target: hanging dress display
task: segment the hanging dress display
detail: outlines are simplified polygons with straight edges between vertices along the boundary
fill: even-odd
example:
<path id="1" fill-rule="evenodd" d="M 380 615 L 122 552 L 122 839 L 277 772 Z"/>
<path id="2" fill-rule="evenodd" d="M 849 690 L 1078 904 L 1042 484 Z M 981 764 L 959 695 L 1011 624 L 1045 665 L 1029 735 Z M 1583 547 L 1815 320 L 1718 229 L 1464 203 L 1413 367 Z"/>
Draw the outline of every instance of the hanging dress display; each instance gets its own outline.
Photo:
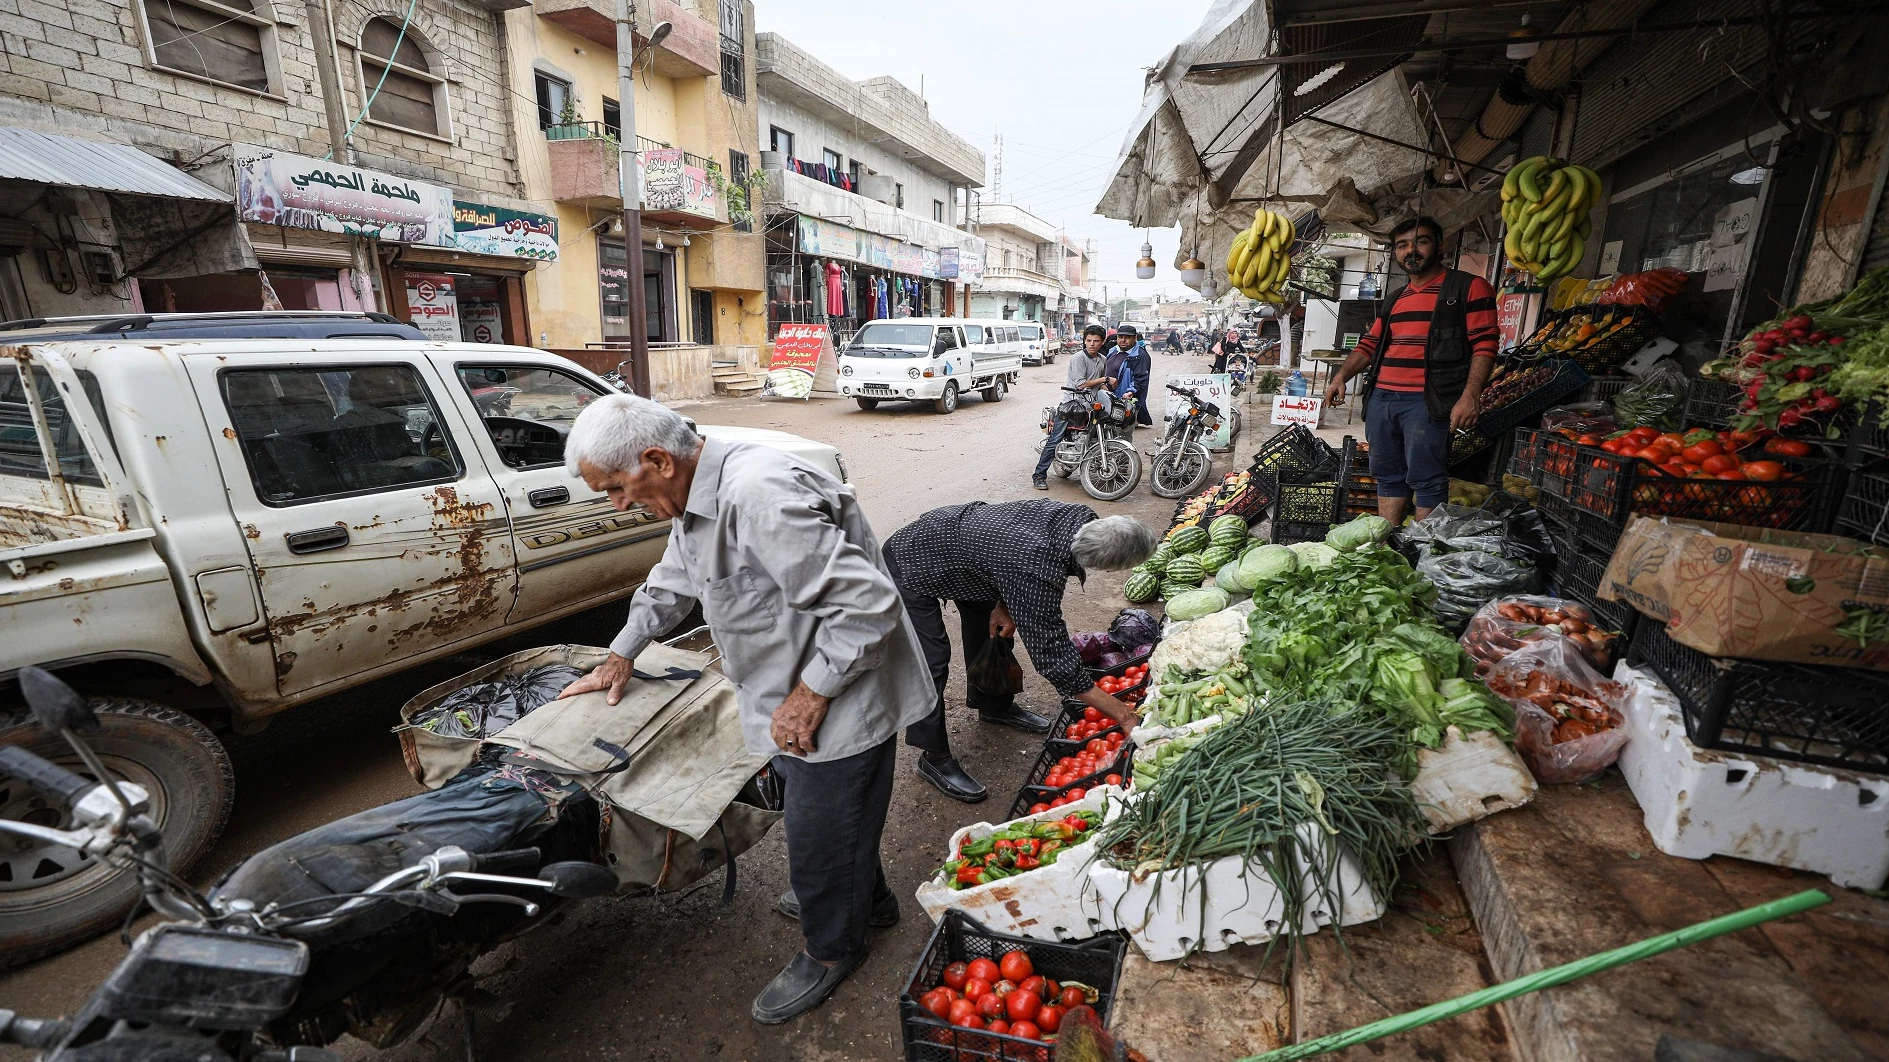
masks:
<path id="1" fill-rule="evenodd" d="M 845 317 L 845 306 L 841 266 L 835 261 L 829 261 L 825 268 L 826 313 L 832 317 Z"/>

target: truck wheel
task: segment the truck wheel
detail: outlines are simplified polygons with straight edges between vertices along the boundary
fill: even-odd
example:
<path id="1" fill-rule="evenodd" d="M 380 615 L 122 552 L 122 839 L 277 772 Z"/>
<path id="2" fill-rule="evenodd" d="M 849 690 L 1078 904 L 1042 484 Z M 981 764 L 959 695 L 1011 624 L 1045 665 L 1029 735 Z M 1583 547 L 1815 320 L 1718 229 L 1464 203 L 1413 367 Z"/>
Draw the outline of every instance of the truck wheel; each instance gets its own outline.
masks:
<path id="1" fill-rule="evenodd" d="M 949 414 L 955 411 L 958 405 L 958 387 L 956 381 L 948 381 L 941 396 L 933 401 L 934 411 L 940 414 Z"/>
<path id="2" fill-rule="evenodd" d="M 879 400 L 865 397 L 856 397 L 856 402 L 859 408 L 863 410 L 870 411 L 875 410 L 879 404 Z"/>
<path id="3" fill-rule="evenodd" d="M 153 701 L 99 696 L 90 700 L 102 729 L 85 737 L 102 761 L 122 779 L 139 784 L 151 794 L 151 815 L 162 831 L 167 868 L 181 875 L 210 848 L 226 823 L 233 800 L 234 772 L 226 751 L 207 727 L 190 717 Z M 63 949 L 120 923 L 142 892 L 138 877 L 67 849 L 11 835 L 0 835 L 0 967 L 16 965 Z M 20 745 L 83 776 L 90 774 L 66 742 L 39 726 L 27 709 L 0 710 L 0 745 Z M 59 827 L 69 825 L 68 813 L 18 781 L 0 776 L 0 817 Z"/>
<path id="4" fill-rule="evenodd" d="M 1007 385 L 1003 378 L 999 377 L 980 392 L 984 402 L 994 403 L 1002 401 L 1007 390 Z"/>

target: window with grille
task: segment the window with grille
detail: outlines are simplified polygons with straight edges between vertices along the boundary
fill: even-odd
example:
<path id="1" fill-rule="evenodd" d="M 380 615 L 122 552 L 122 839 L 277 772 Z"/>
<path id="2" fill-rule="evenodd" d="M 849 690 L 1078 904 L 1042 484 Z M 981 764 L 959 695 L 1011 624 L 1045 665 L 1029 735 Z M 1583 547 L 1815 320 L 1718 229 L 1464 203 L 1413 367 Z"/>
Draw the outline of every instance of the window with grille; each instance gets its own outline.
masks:
<path id="1" fill-rule="evenodd" d="M 721 85 L 724 94 L 740 100 L 746 100 L 745 75 L 745 22 L 742 0 L 720 0 L 719 10 L 720 63 Z"/>
<path id="2" fill-rule="evenodd" d="M 369 20 L 362 30 L 358 55 L 360 65 L 362 98 L 369 101 L 366 108 L 369 121 L 437 137 L 447 137 L 445 80 L 435 73 L 413 28 L 389 18 L 379 17 Z"/>
<path id="3" fill-rule="evenodd" d="M 145 0 L 145 22 L 155 66 L 176 73 L 257 92 L 277 92 L 275 23 L 244 0 L 227 4 L 209 0 Z"/>
<path id="4" fill-rule="evenodd" d="M 777 152 L 790 160 L 794 158 L 794 134 L 790 131 L 777 127 L 770 127 L 770 150 Z"/>

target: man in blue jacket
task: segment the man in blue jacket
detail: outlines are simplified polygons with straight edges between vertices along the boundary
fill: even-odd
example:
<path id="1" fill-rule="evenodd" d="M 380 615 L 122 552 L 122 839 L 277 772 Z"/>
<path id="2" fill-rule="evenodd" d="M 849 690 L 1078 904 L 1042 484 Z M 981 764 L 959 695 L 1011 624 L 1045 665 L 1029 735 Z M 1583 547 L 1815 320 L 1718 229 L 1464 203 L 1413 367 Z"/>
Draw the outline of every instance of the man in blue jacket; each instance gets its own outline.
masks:
<path id="1" fill-rule="evenodd" d="M 1150 410 L 1151 394 L 1149 390 L 1152 366 L 1152 358 L 1133 324 L 1122 324 L 1116 331 L 1117 350 L 1111 352 L 1108 364 L 1112 369 L 1118 366 L 1127 370 L 1119 376 L 1125 381 L 1131 380 L 1137 400 L 1136 426 L 1153 426 Z"/>

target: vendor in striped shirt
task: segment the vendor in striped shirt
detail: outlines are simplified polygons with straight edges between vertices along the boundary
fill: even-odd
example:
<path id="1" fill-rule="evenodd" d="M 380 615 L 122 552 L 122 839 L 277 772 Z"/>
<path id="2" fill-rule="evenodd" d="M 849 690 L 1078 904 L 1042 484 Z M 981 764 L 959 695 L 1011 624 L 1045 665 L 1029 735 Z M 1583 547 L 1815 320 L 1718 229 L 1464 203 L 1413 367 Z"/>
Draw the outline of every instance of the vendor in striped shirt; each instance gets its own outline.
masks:
<path id="1" fill-rule="evenodd" d="M 1442 264 L 1443 229 L 1435 219 L 1423 215 L 1399 224 L 1391 233 L 1392 254 L 1411 280 L 1370 327 L 1333 378 L 1324 398 L 1328 404 L 1342 404 L 1351 378 L 1368 372 L 1364 395 L 1371 475 L 1376 479 L 1379 514 L 1394 525 L 1401 524 L 1412 497 L 1419 520 L 1448 498 L 1448 461 L 1453 431 L 1473 430 L 1480 415 L 1480 394 L 1493 371 L 1498 342 L 1494 291 L 1486 280 Z"/>

